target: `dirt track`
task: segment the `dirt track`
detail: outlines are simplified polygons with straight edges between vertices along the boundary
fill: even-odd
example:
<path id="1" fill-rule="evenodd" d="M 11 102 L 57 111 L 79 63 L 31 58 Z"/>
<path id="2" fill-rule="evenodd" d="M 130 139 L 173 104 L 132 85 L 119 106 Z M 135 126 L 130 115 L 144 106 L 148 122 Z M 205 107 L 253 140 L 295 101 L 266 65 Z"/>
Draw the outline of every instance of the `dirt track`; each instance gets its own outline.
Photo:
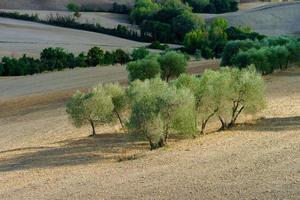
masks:
<path id="1" fill-rule="evenodd" d="M 264 116 L 261 120 L 238 127 L 230 131 L 215 133 L 192 140 L 174 142 L 167 148 L 152 152 L 147 151 L 147 145 L 143 143 L 131 143 L 116 127 L 112 129 L 103 127 L 98 129 L 99 134 L 98 138 L 88 138 L 89 128 L 75 129 L 69 124 L 64 109 L 64 103 L 55 103 L 31 108 L 31 110 L 0 118 L 0 199 L 173 199 L 300 199 L 300 108 L 300 70 L 296 69 L 266 77 L 268 106 L 266 110 L 258 116 Z M 122 162 L 117 162 L 117 159 L 136 154 L 137 160 Z"/>

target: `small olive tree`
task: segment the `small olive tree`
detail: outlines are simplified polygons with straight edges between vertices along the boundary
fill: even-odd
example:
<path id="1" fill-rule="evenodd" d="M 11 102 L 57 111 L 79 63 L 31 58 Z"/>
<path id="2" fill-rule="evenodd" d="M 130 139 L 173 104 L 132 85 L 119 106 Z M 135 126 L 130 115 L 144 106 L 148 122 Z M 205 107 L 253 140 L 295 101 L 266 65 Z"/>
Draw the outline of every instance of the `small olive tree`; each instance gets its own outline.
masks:
<path id="1" fill-rule="evenodd" d="M 68 113 L 70 118 L 76 127 L 80 127 L 86 124 L 90 124 L 92 128 L 92 135 L 93 137 L 96 133 L 95 129 L 96 125 L 101 124 L 110 123 L 113 118 L 113 111 L 114 107 L 113 105 L 112 98 L 105 93 L 103 87 L 96 87 L 91 91 L 87 93 L 77 92 L 75 94 L 71 99 L 67 106 L 66 112 Z"/>
<path id="2" fill-rule="evenodd" d="M 236 121 L 242 112 L 249 114 L 254 114 L 262 110 L 265 106 L 265 91 L 264 82 L 261 76 L 256 71 L 255 67 L 253 65 L 245 69 L 240 70 L 236 68 L 224 68 L 220 71 L 221 75 L 227 79 L 227 86 L 223 89 L 225 94 L 223 98 L 223 105 L 222 112 L 219 113 L 219 118 L 222 125 L 221 129 L 226 129 L 231 127 L 235 125 Z"/>
<path id="3" fill-rule="evenodd" d="M 104 85 L 104 88 L 107 95 L 111 97 L 114 108 L 113 107 L 113 112 L 119 121 L 123 129 L 124 127 L 124 123 L 122 118 L 122 114 L 123 114 L 127 107 L 127 103 L 128 103 L 126 94 L 125 90 L 120 84 L 116 83 L 112 83 Z"/>

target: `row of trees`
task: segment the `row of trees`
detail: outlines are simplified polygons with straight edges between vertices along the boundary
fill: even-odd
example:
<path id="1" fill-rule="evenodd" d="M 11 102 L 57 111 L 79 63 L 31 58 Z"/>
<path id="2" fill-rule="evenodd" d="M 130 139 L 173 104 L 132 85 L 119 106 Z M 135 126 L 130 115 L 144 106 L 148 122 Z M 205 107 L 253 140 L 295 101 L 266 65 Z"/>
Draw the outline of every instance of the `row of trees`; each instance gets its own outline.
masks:
<path id="1" fill-rule="evenodd" d="M 99 124 L 110 124 L 117 121 L 132 135 L 140 138 L 141 136 L 148 141 L 151 149 L 162 147 L 166 144 L 170 135 L 185 136 L 185 137 L 196 136 L 199 131 L 203 134 L 208 123 L 212 120 L 219 120 L 221 123 L 221 129 L 226 129 L 234 126 L 241 113 L 254 114 L 264 108 L 265 104 L 264 95 L 264 84 L 261 76 L 257 74 L 253 66 L 248 69 L 224 68 L 219 71 L 215 71 L 207 70 L 200 78 L 186 74 L 182 74 L 179 78 L 168 83 L 157 77 L 152 79 L 138 80 L 131 82 L 127 90 L 118 84 L 99 85 L 86 93 L 77 92 L 72 98 L 67 106 L 67 112 L 74 123 L 77 127 L 87 124 L 90 124 L 92 128 L 92 135 L 96 134 L 95 126 Z"/>
<path id="2" fill-rule="evenodd" d="M 232 41 L 228 42 L 225 48 L 223 53 L 221 65 L 224 66 L 236 66 L 240 68 L 244 68 L 251 64 L 255 65 L 258 71 L 259 71 L 263 74 L 269 74 L 278 69 L 282 70 L 287 69 L 290 63 L 296 63 L 300 61 L 300 40 L 295 38 L 283 37 L 269 37 L 259 41 L 246 40 L 242 41 Z"/>
<path id="3" fill-rule="evenodd" d="M 184 0 L 184 2 L 188 3 L 193 9 L 194 12 L 205 13 L 219 13 L 234 12 L 238 10 L 238 0 Z"/>
<path id="4" fill-rule="evenodd" d="M 214 57 L 219 58 L 222 56 L 224 48 L 228 41 L 240 39 L 239 40 L 251 39 L 252 40 L 260 40 L 264 38 L 264 36 L 259 34 L 255 32 L 252 32 L 250 28 L 240 26 L 238 27 L 229 27 L 229 24 L 227 20 L 222 18 L 216 18 L 210 25 L 202 28 L 194 30 L 186 34 L 184 38 L 184 45 L 187 52 L 191 54 L 197 53 L 202 55 L 201 56 L 207 59 L 214 58 Z"/>
<path id="5" fill-rule="evenodd" d="M 17 60 L 17 58 L 3 57 L 0 63 L 0 76 L 10 76 L 31 75 L 36 73 L 40 73 L 44 71 L 63 70 L 61 69 L 68 68 L 95 66 L 100 65 L 123 64 L 127 63 L 130 59 L 130 55 L 125 52 L 121 49 L 116 49 L 118 50 L 110 52 L 108 51 L 104 52 L 100 47 L 94 47 L 89 50 L 87 54 L 81 52 L 77 57 L 72 53 L 67 52 L 61 48 L 47 48 L 42 51 L 39 59 L 32 58 L 25 55 Z"/>
<path id="6" fill-rule="evenodd" d="M 23 20 L 30 21 L 47 24 L 63 27 L 76 29 L 106 34 L 131 40 L 145 42 L 151 42 L 153 38 L 146 36 L 148 35 L 140 35 L 138 32 L 128 28 L 127 26 L 119 25 L 115 28 L 108 28 L 101 26 L 101 24 L 82 23 L 78 22 L 76 18 L 80 17 L 80 13 L 78 12 L 74 12 L 74 16 L 54 15 L 51 14 L 48 18 L 44 20 L 39 18 L 35 13 L 35 15 L 21 14 L 17 12 L 4 12 L 0 11 L 0 17 L 4 17 Z M 77 10 L 76 6 L 75 8 L 71 8 L 75 11 Z"/>

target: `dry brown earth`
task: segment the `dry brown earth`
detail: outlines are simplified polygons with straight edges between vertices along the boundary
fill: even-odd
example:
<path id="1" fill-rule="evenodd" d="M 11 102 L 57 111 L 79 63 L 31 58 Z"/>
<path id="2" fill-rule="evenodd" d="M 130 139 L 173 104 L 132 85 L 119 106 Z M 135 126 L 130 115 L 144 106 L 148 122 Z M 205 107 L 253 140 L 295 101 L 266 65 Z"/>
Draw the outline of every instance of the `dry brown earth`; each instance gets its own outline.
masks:
<path id="1" fill-rule="evenodd" d="M 169 147 L 156 151 L 151 152 L 147 150 L 147 144 L 129 141 L 125 135 L 119 132 L 118 127 L 111 128 L 105 127 L 99 127 L 99 136 L 95 138 L 88 138 L 89 128 L 75 129 L 69 124 L 64 109 L 64 102 L 57 101 L 44 105 L 38 105 L 27 110 L 0 117 L 0 199 L 174 199 L 299 199 L 300 195 L 300 78 L 300 72 L 299 68 L 265 77 L 267 88 L 267 108 L 256 117 L 264 117 L 257 121 L 249 121 L 247 125 L 239 126 L 229 131 L 213 133 L 193 140 L 172 141 Z M 120 158 L 125 159 L 135 154 L 136 160 L 117 162 Z"/>

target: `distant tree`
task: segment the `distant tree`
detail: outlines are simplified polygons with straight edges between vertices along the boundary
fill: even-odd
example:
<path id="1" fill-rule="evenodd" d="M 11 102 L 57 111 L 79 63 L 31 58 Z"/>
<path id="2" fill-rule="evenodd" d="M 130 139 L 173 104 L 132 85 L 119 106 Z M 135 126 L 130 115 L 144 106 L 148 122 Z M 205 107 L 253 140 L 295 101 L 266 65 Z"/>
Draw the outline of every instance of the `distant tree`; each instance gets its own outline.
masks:
<path id="1" fill-rule="evenodd" d="M 84 53 L 80 53 L 75 59 L 75 66 L 80 67 L 86 67 L 88 66 L 87 61 L 87 57 Z"/>
<path id="2" fill-rule="evenodd" d="M 178 41 L 183 41 L 186 34 L 187 33 L 193 30 L 197 29 L 201 29 L 204 27 L 205 23 L 203 19 L 203 18 L 200 17 L 195 15 L 188 11 L 186 11 L 179 15 L 172 20 L 172 29 L 175 34 Z"/>
<path id="3" fill-rule="evenodd" d="M 92 48 L 88 51 L 87 58 L 87 64 L 91 66 L 96 66 L 100 64 L 103 64 L 104 57 L 104 53 L 102 49 L 98 47 L 94 47 Z"/>
<path id="4" fill-rule="evenodd" d="M 216 18 L 212 23 L 209 29 L 209 34 L 210 46 L 213 51 L 214 51 L 215 57 L 220 58 L 223 52 L 223 51 L 228 39 L 227 40 L 227 35 L 226 30 L 228 27 L 228 21 L 222 18 Z"/>
<path id="5" fill-rule="evenodd" d="M 205 7 L 209 5 L 210 0 L 186 0 L 187 3 L 192 7 L 194 12 L 196 12 L 201 13 L 205 11 Z"/>
<path id="6" fill-rule="evenodd" d="M 159 61 L 158 63 L 157 58 L 146 58 L 146 59 L 135 61 L 128 63 L 127 68 L 128 73 L 129 71 L 129 80 L 132 81 L 139 79 L 140 80 L 150 79 L 155 77 L 159 75 L 161 71 Z"/>
<path id="7" fill-rule="evenodd" d="M 80 14 L 81 8 L 81 6 L 77 4 L 72 2 L 71 4 L 70 2 L 67 6 L 68 10 L 72 12 L 74 12 L 74 16 L 78 18 L 82 15 Z"/>
<path id="8" fill-rule="evenodd" d="M 64 49 L 60 48 L 54 48 L 50 47 L 43 50 L 40 55 L 41 62 L 43 63 L 48 71 L 52 71 L 55 69 L 61 70 L 62 69 L 68 67 L 66 66 L 70 67 L 69 59 L 69 55 Z"/>
<path id="9" fill-rule="evenodd" d="M 80 127 L 86 124 L 90 124 L 92 128 L 92 136 L 96 135 L 96 131 L 95 129 L 96 125 L 101 124 L 110 123 L 112 120 L 113 107 L 114 108 L 111 97 L 107 95 L 102 87 L 95 87 L 92 92 L 86 93 L 82 93 L 78 91 L 72 98 L 68 104 L 67 103 L 67 108 L 66 112 L 69 114 L 70 118 L 76 127 Z"/>
<path id="10" fill-rule="evenodd" d="M 109 65 L 115 64 L 114 63 L 114 54 L 112 52 L 106 51 L 104 55 L 104 64 Z"/>
<path id="11" fill-rule="evenodd" d="M 114 53 L 113 51 L 114 63 L 118 63 L 122 65 L 127 63 L 127 61 L 128 63 L 130 59 L 129 54 L 128 54 L 123 50 L 121 49 L 117 49 Z"/>
<path id="12" fill-rule="evenodd" d="M 209 36 L 208 32 L 200 29 L 197 29 L 186 34 L 184 41 L 184 45 L 188 52 L 193 53 L 197 52 L 195 51 L 200 49 L 203 57 L 208 59 L 213 57 L 214 53 L 210 47 Z"/>
<path id="13" fill-rule="evenodd" d="M 187 62 L 186 58 L 185 58 L 184 54 L 179 53 L 174 51 L 169 51 L 160 57 L 158 60 L 160 64 L 162 73 L 162 78 L 168 82 L 170 78 L 174 77 L 178 77 L 181 74 L 186 72 Z"/>
<path id="14" fill-rule="evenodd" d="M 228 66 L 232 65 L 232 60 L 235 54 L 239 53 L 239 51 L 244 51 L 251 48 L 255 48 L 260 46 L 260 45 L 257 41 L 247 40 L 238 40 L 236 41 L 229 41 L 224 48 L 223 54 L 222 55 L 221 66 Z"/>
<path id="15" fill-rule="evenodd" d="M 135 0 L 135 5 L 130 14 L 130 17 L 131 21 L 137 24 L 143 23 L 142 22 L 142 21 L 149 17 L 160 9 L 160 5 L 156 3 L 155 3 L 151 0 Z"/>
<path id="16" fill-rule="evenodd" d="M 141 48 L 134 49 L 131 55 L 132 59 L 133 60 L 135 60 L 133 61 L 144 59 L 148 54 L 149 56 L 150 51 L 144 47 L 139 47 Z"/>

